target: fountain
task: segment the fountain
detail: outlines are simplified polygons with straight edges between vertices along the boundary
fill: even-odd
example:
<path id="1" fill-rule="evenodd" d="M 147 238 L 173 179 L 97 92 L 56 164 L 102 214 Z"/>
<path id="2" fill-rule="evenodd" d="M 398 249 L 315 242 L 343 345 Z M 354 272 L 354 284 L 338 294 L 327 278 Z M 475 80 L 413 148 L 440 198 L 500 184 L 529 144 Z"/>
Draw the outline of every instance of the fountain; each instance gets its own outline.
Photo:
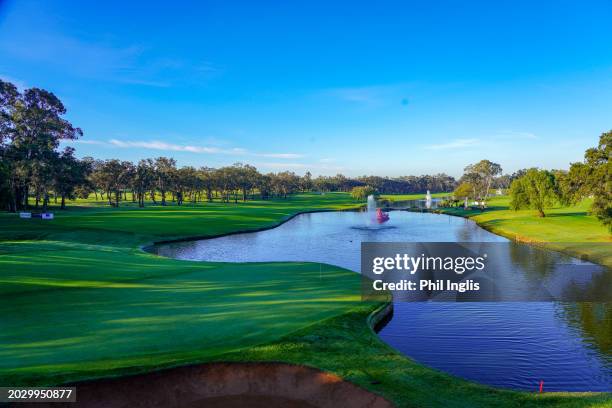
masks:
<path id="1" fill-rule="evenodd" d="M 367 208 L 368 214 L 372 215 L 373 217 L 375 210 L 376 212 L 376 201 L 374 196 L 373 195 L 369 195 L 367 198 Z"/>
<path id="2" fill-rule="evenodd" d="M 427 190 L 426 197 L 426 208 L 429 209 L 431 208 L 432 202 L 432 197 L 430 191 L 431 190 Z"/>
<path id="3" fill-rule="evenodd" d="M 367 211 L 369 216 L 369 220 L 381 224 L 386 222 L 390 219 L 388 213 L 382 211 L 382 209 L 376 209 L 376 201 L 373 195 L 369 195 L 367 198 Z"/>

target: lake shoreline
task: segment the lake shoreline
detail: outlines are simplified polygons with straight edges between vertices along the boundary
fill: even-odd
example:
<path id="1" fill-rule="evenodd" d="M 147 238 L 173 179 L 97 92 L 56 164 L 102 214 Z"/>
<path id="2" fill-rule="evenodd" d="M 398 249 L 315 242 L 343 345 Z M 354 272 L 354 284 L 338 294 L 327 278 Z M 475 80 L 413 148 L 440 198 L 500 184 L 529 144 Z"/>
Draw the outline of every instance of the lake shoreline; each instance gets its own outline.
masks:
<path id="1" fill-rule="evenodd" d="M 426 212 L 457 217 L 471 220 L 485 230 L 514 242 L 530 245 L 561 253 L 586 261 L 598 264 L 607 267 L 612 267 L 612 260 L 603 258 L 592 254 L 588 251 L 580 250 L 568 246 L 577 244 L 588 245 L 610 245 L 612 242 L 574 242 L 570 243 L 562 242 L 548 242 L 524 235 L 517 234 L 503 229 L 503 227 L 496 228 L 488 225 L 486 221 L 477 220 L 478 216 L 486 213 L 491 214 L 498 210 L 485 210 L 479 213 L 461 213 L 457 212 L 457 208 L 439 208 L 430 210 L 416 210 L 408 209 L 404 211 L 419 212 Z"/>

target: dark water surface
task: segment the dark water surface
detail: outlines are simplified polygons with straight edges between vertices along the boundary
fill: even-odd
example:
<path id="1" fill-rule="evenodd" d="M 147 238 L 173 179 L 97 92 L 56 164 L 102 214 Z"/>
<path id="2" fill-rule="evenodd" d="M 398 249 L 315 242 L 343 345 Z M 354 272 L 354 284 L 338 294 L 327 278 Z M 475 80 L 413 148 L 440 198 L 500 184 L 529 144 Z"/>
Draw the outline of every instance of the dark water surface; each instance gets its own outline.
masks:
<path id="1" fill-rule="evenodd" d="M 540 380 L 544 380 L 546 391 L 612 391 L 612 304 L 538 302 L 470 303 L 395 302 L 393 319 L 378 333 L 383 340 L 404 354 L 424 364 L 464 378 L 499 387 L 536 391 Z M 370 228 L 367 214 L 355 212 L 336 212 L 304 214 L 274 229 L 204 240 L 158 245 L 152 250 L 157 254 L 180 259 L 233 262 L 280 261 L 308 261 L 332 264 L 356 271 L 360 271 L 360 245 L 361 241 L 398 242 L 504 242 L 508 240 L 483 230 L 470 220 L 443 215 L 397 211 L 391 213 L 391 220 L 380 229 Z M 546 263 L 539 259 L 537 264 L 553 265 L 552 279 L 565 278 L 554 271 L 554 265 L 579 262 L 562 254 L 539 250 L 546 255 Z M 529 269 L 533 259 L 519 259 L 514 252 L 506 258 L 518 272 Z"/>

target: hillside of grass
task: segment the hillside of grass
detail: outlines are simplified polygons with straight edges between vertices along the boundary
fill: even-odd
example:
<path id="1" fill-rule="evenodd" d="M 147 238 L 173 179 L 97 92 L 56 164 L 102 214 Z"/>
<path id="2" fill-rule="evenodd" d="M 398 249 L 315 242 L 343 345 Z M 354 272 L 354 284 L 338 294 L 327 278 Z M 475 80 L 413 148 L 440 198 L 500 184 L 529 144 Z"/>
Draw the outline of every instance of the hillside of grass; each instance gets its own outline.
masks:
<path id="1" fill-rule="evenodd" d="M 55 220 L 20 219 L 17 214 L 0 213 L 0 320 L 0 384 L 24 385 L 48 384 L 144 370 L 209 359 L 213 356 L 271 341 L 319 320 L 344 313 L 360 301 L 360 282 L 355 273 L 329 266 L 293 263 L 216 264 L 173 260 L 142 252 L 139 246 L 156 241 L 194 236 L 209 236 L 241 230 L 249 230 L 272 226 L 301 211 L 346 209 L 360 205 L 344 194 L 290 196 L 288 200 L 258 201 L 234 204 L 210 203 L 179 206 L 149 206 L 143 209 L 130 205 L 118 208 L 103 207 L 90 203 L 64 211 L 55 210 Z"/>
<path id="2" fill-rule="evenodd" d="M 462 207 L 440 209 L 439 211 L 446 214 L 468 217 L 472 219 L 482 227 L 496 234 L 501 235 L 513 240 L 538 245 L 608 266 L 612 266 L 612 236 L 609 232 L 589 211 L 592 201 L 588 199 L 574 206 L 566 207 L 558 205 L 553 208 L 545 210 L 546 217 L 538 217 L 534 210 L 524 210 L 514 211 L 509 208 L 509 196 L 493 197 L 484 211 L 477 209 L 466 210 Z"/>

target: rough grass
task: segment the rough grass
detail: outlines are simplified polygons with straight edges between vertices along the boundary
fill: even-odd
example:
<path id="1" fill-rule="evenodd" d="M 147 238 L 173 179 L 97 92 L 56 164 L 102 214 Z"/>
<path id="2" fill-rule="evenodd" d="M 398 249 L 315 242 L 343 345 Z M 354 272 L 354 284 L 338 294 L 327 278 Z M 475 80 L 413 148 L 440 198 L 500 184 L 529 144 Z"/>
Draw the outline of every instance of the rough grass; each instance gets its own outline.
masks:
<path id="1" fill-rule="evenodd" d="M 612 402 L 611 394 L 599 393 L 530 393 L 496 389 L 463 380 L 421 365 L 401 355 L 380 340 L 364 322 L 373 309 L 373 305 L 361 304 L 349 312 L 300 330 L 278 341 L 221 357 L 219 361 L 284 361 L 318 367 L 336 374 L 374 392 L 384 395 L 399 407 L 538 407 L 610 407 Z"/>

